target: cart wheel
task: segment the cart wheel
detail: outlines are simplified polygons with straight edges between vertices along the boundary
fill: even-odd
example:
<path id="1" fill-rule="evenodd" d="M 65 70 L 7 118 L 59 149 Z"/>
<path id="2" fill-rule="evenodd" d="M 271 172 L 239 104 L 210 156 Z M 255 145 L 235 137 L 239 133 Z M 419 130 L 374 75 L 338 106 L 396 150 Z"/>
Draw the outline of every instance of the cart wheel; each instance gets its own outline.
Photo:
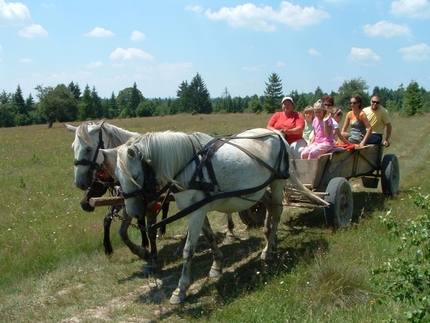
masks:
<path id="1" fill-rule="evenodd" d="M 329 202 L 330 204 L 325 210 L 328 224 L 334 224 L 340 227 L 344 227 L 348 226 L 352 218 L 353 210 L 353 200 L 351 188 L 349 182 L 345 178 L 341 177 L 337 177 L 332 179 L 329 183 L 327 187 L 327 191 L 328 195 L 325 197 L 325 201 Z"/>
<path id="2" fill-rule="evenodd" d="M 392 196 L 398 194 L 399 188 L 400 173 L 399 168 L 399 164 L 396 155 L 392 154 L 388 154 L 383 157 L 381 169 L 381 182 L 382 190 L 385 195 Z"/>
<path id="3" fill-rule="evenodd" d="M 258 202 L 258 203 L 252 206 L 251 208 L 238 212 L 240 218 L 244 224 L 250 227 L 262 227 L 264 224 L 265 219 L 266 215 L 266 208 L 263 202 Z"/>

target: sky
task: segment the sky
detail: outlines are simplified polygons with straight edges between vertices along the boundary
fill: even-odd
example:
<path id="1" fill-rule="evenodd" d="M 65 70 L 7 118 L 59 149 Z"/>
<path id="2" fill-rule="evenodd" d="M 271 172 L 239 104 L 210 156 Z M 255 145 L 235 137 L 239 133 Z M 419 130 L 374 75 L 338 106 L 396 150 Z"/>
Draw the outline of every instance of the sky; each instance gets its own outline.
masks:
<path id="1" fill-rule="evenodd" d="M 282 80 L 284 94 L 315 92 L 318 86 L 325 92 L 337 91 L 345 81 L 360 78 L 368 83 L 370 93 L 377 86 L 395 90 L 401 85 L 405 87 L 413 81 L 430 91 L 430 0 L 330 0 L 298 1 L 172 0 L 168 1 L 158 0 L 24 0 L 15 2 L 0 0 L 0 92 L 14 93 L 19 85 L 26 99 L 30 93 L 36 98 L 35 86 L 56 86 L 60 84 L 78 83 L 82 92 L 86 85 L 95 89 L 101 98 L 108 97 L 135 83 L 145 98 L 174 98 L 181 82 L 189 82 L 199 72 L 212 98 L 219 97 L 227 90 L 231 96 L 263 95 L 270 75 L 275 72 Z"/>

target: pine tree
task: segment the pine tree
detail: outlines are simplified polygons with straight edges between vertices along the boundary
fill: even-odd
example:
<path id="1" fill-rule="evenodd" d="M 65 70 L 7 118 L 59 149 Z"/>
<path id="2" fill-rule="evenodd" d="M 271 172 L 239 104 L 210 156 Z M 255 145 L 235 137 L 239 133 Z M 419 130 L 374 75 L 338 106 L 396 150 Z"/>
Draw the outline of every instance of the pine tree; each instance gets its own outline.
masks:
<path id="1" fill-rule="evenodd" d="M 269 77 L 269 82 L 264 84 L 266 84 L 266 88 L 264 92 L 265 98 L 263 108 L 268 113 L 274 113 L 281 105 L 281 101 L 283 96 L 282 91 L 282 81 L 276 73 L 272 73 Z"/>
<path id="2" fill-rule="evenodd" d="M 413 81 L 407 87 L 401 112 L 402 115 L 412 116 L 423 113 L 422 94 L 419 88 L 419 86 L 417 82 Z"/>

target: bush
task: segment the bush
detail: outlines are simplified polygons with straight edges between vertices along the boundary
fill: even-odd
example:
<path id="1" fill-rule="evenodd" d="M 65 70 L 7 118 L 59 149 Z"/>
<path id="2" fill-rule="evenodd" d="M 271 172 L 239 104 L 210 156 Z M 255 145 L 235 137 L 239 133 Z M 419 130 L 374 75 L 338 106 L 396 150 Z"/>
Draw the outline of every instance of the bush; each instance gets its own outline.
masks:
<path id="1" fill-rule="evenodd" d="M 420 209 L 424 211 L 424 215 L 419 215 L 414 219 L 408 219 L 402 223 L 395 221 L 391 216 L 389 211 L 385 217 L 380 217 L 381 221 L 386 225 L 389 230 L 389 238 L 398 243 L 397 253 L 395 257 L 385 262 L 377 269 L 373 270 L 373 274 L 375 278 L 375 282 L 385 290 L 384 296 L 381 300 L 382 303 L 387 302 L 389 298 L 404 303 L 407 309 L 404 314 L 407 322 L 428 322 L 430 318 L 430 298 L 429 294 L 430 280 L 430 245 L 429 241 L 430 229 L 430 204 L 428 200 L 428 195 L 425 196 L 418 192 L 414 192 L 414 196 L 409 197 L 414 199 L 414 204 Z"/>

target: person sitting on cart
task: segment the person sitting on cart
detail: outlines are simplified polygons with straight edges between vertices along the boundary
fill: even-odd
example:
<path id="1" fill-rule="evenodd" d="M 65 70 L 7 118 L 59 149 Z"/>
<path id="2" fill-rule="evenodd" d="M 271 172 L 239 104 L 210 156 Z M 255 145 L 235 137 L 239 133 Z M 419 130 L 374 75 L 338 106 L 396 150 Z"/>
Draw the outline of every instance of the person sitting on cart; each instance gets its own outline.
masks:
<path id="1" fill-rule="evenodd" d="M 334 141 L 333 120 L 330 111 L 326 108 L 321 99 L 314 104 L 314 109 L 315 117 L 313 121 L 314 135 L 311 141 L 311 144 L 302 151 L 301 156 L 302 159 L 315 159 L 319 156 L 325 153 L 330 152 L 333 148 Z"/>
<path id="2" fill-rule="evenodd" d="M 305 122 L 305 127 L 303 133 L 303 137 L 309 146 L 313 133 L 313 128 L 312 123 L 315 116 L 313 106 L 309 105 L 303 110 L 303 114 Z"/>
<path id="3" fill-rule="evenodd" d="M 300 154 L 307 145 L 306 141 L 303 138 L 303 131 L 305 126 L 305 122 L 303 116 L 300 112 L 294 111 L 294 102 L 292 98 L 287 96 L 282 99 L 282 111 L 274 114 L 268 122 L 267 129 L 280 131 L 283 134 L 291 149 L 291 153 L 293 158 L 300 158 Z"/>
<path id="4" fill-rule="evenodd" d="M 340 121 L 341 123 L 343 113 L 341 109 L 334 110 L 333 105 L 334 107 L 334 99 L 332 96 L 324 95 L 323 99 L 322 100 L 325 107 L 330 112 L 333 122 L 333 130 L 335 137 L 334 142 L 335 144 L 344 145 L 350 145 L 350 143 L 342 134 L 339 127 Z"/>
<path id="5" fill-rule="evenodd" d="M 347 138 L 349 142 L 356 145 L 356 147 L 361 147 L 365 146 L 371 134 L 372 130 L 371 124 L 367 118 L 366 114 L 362 110 L 362 97 L 358 94 L 356 94 L 351 97 L 350 101 L 351 111 L 348 112 L 345 119 L 342 130 L 342 135 Z M 350 127 L 350 132 L 347 132 L 348 127 Z"/>
<path id="6" fill-rule="evenodd" d="M 382 142 L 385 147 L 390 147 L 390 138 L 392 127 L 389 115 L 388 110 L 380 105 L 380 98 L 377 94 L 371 97 L 371 106 L 364 108 L 363 110 L 367 117 L 372 127 L 372 133 L 368 141 L 368 144 L 381 144 Z M 382 139 L 385 128 L 386 128 L 386 137 L 383 143 L 382 141 Z"/>

